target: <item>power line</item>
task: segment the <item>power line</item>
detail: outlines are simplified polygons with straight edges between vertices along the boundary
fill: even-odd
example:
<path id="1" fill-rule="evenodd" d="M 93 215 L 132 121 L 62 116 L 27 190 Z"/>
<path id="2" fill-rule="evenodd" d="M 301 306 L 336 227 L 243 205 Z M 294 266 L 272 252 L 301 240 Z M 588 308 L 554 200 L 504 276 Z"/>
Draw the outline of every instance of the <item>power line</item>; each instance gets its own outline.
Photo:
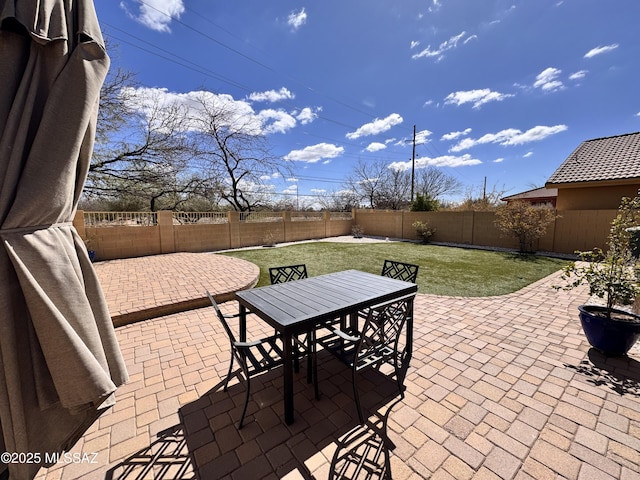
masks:
<path id="1" fill-rule="evenodd" d="M 271 72 L 285 77 L 311 92 L 324 97 L 340 105 L 355 111 L 371 118 L 371 112 L 367 112 L 321 91 L 308 86 L 290 75 L 280 71 L 238 50 L 208 34 L 196 28 L 177 18 L 173 17 L 143 0 L 139 0 L 140 3 L 171 19 L 173 21 L 194 32 L 251 62 Z M 197 14 L 216 27 L 218 25 L 208 19 L 203 15 Z M 189 8 L 184 9 L 197 13 Z"/>

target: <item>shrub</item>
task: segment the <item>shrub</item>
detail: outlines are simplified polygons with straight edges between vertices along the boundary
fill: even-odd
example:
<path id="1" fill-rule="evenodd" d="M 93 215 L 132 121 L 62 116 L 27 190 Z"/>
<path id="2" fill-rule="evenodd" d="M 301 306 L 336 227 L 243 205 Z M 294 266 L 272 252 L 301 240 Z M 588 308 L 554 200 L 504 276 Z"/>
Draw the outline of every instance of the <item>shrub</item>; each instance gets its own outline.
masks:
<path id="1" fill-rule="evenodd" d="M 557 216 L 554 210 L 548 207 L 533 206 L 527 202 L 521 201 L 515 201 L 499 207 L 496 211 L 497 218 L 495 222 L 496 227 L 507 235 L 517 239 L 519 243 L 519 251 L 525 253 L 530 253 L 534 251 L 534 242 L 544 235 L 549 224 L 553 222 Z"/>
<path id="2" fill-rule="evenodd" d="M 417 194 L 416 199 L 412 202 L 410 210 L 413 211 L 433 211 L 437 210 L 439 206 L 439 202 L 427 194 L 423 195 L 421 194 Z"/>
<path id="3" fill-rule="evenodd" d="M 428 243 L 429 239 L 434 235 L 436 231 L 435 227 L 429 226 L 428 222 L 415 221 L 411 226 L 415 228 L 418 235 L 422 240 L 423 243 Z"/>

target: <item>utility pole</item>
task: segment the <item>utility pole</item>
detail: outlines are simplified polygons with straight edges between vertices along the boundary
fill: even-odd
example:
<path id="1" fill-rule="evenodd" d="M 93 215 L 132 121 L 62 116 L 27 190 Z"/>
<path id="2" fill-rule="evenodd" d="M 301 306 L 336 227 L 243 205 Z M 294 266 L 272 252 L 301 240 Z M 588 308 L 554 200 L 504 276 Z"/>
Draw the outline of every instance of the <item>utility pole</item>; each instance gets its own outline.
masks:
<path id="1" fill-rule="evenodd" d="M 415 159 L 416 137 L 416 125 L 414 125 L 413 128 L 413 142 L 412 161 L 411 184 L 411 201 L 413 204 L 414 198 L 414 194 L 415 172 Z"/>
<path id="2" fill-rule="evenodd" d="M 486 202 L 486 182 L 487 178 L 485 175 L 484 179 L 483 192 L 483 202 Z"/>

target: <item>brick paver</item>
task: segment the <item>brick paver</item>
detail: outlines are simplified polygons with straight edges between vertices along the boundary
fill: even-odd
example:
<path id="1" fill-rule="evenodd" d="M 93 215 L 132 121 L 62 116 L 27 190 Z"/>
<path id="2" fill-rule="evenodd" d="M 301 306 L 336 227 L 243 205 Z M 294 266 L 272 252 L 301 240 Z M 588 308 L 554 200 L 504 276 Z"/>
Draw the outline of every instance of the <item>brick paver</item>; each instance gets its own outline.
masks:
<path id="1" fill-rule="evenodd" d="M 116 406 L 98 420 L 71 451 L 97 454 L 95 464 L 57 465 L 38 474 L 38 480 L 137 478 L 144 467 L 150 468 L 147 478 L 192 478 L 195 469 L 202 479 L 327 478 L 331 470 L 355 468 L 348 462 L 378 450 L 375 460 L 390 468 L 394 479 L 603 479 L 640 480 L 640 351 L 635 349 L 625 358 L 607 358 L 589 349 L 577 319 L 576 306 L 587 299 L 585 289 L 559 293 L 550 287 L 560 281 L 556 273 L 511 295 L 487 298 L 456 298 L 418 294 L 415 307 L 414 357 L 405 382 L 405 399 L 399 399 L 394 381 L 372 371 L 360 385 L 364 389 L 363 402 L 369 412 L 369 425 L 358 426 L 349 372 L 323 350 L 318 353 L 321 399 L 316 401 L 303 369 L 295 378 L 296 421 L 289 427 L 282 421 L 282 383 L 279 369 L 252 380 L 252 395 L 244 429 L 238 431 L 236 425 L 244 398 L 244 385 L 234 380 L 226 393 L 219 388 L 228 367 L 229 348 L 210 307 L 167 315 L 115 329 L 131 374 L 130 382 L 118 390 Z M 131 267 L 123 259 L 111 273 L 98 270 L 108 297 L 116 285 L 134 274 L 154 284 L 143 292 L 163 288 L 163 297 L 174 298 L 171 289 L 200 292 L 206 284 L 192 275 L 217 256 L 208 254 L 176 254 L 182 273 L 168 275 L 140 270 L 169 264 L 167 259 L 148 257 Z M 206 287 L 213 291 L 217 282 L 239 278 L 237 273 L 207 272 Z M 253 318 L 249 323 L 249 338 L 270 333 L 270 329 Z M 195 289 L 174 280 L 183 276 L 193 280 Z M 162 463 L 172 472 L 160 477 Z M 233 301 L 222 306 L 233 310 Z"/>

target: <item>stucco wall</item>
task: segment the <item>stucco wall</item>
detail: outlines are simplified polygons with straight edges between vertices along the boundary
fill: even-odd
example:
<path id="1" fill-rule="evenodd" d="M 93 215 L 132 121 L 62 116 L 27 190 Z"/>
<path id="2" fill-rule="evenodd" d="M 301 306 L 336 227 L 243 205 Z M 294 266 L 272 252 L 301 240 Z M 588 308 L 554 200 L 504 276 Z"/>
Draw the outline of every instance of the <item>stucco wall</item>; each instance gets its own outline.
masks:
<path id="1" fill-rule="evenodd" d="M 602 186 L 559 187 L 556 207 L 558 211 L 575 210 L 598 210 L 617 209 L 620 203 L 621 197 L 635 197 L 640 189 L 640 182 L 639 184 Z"/>
<path id="2" fill-rule="evenodd" d="M 491 212 L 418 212 L 355 210 L 352 219 L 331 219 L 329 212 L 312 220 L 292 220 L 289 213 L 274 213 L 276 221 L 241 221 L 238 213 L 230 212 L 224 222 L 212 224 L 173 224 L 171 212 L 158 212 L 158 225 L 144 226 L 85 227 L 83 212 L 78 212 L 74 224 L 82 238 L 90 240 L 89 248 L 96 251 L 98 260 L 114 259 L 183 251 L 195 252 L 212 251 L 266 244 L 271 240 L 276 243 L 331 237 L 351 234 L 352 226 L 356 224 L 362 227 L 365 235 L 414 240 L 420 240 L 412 224 L 417 220 L 427 222 L 437 229 L 432 241 L 496 247 L 518 248 L 517 241 L 501 233 L 495 226 L 495 214 Z M 559 216 L 548 228 L 547 234 L 537 243 L 537 250 L 561 253 L 573 253 L 577 250 L 589 250 L 595 247 L 605 248 L 611 221 L 617 213 L 617 209 L 603 210 L 572 210 L 558 211 Z"/>

